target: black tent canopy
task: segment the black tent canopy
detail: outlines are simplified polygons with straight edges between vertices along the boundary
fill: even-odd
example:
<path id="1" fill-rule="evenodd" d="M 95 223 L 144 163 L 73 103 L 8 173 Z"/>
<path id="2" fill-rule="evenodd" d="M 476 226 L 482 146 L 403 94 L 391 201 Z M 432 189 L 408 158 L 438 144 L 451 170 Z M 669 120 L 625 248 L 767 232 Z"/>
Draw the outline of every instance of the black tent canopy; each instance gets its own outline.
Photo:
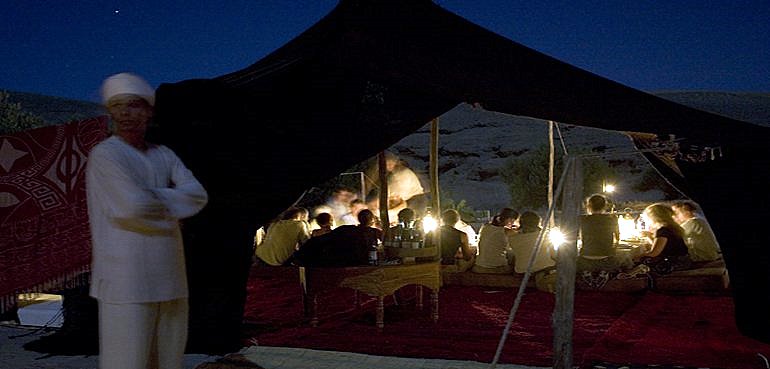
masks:
<path id="1" fill-rule="evenodd" d="M 732 282 L 739 328 L 750 336 L 770 342 L 770 258 L 770 234 L 763 232 L 764 218 L 744 216 L 748 208 L 764 209 L 770 197 L 765 190 L 769 129 L 682 106 L 581 70 L 479 27 L 426 0 L 343 0 L 331 13 L 289 43 L 249 67 L 212 79 L 191 80 L 162 85 L 157 93 L 155 138 L 175 149 L 209 191 L 211 201 L 205 210 L 186 224 L 185 232 L 191 290 L 191 345 L 225 350 L 236 348 L 253 235 L 256 228 L 293 203 L 306 187 L 323 181 L 388 147 L 461 102 L 479 103 L 487 110 L 625 132 L 647 132 L 662 137 L 677 136 L 679 149 L 664 160 L 649 153 L 650 160 L 667 178 L 704 207 L 720 241 Z M 704 147 L 720 147 L 722 155 L 704 160 L 680 153 Z M 649 136 L 635 135 L 637 146 L 649 145 Z M 209 341 L 202 337 L 234 337 L 234 340 Z"/>

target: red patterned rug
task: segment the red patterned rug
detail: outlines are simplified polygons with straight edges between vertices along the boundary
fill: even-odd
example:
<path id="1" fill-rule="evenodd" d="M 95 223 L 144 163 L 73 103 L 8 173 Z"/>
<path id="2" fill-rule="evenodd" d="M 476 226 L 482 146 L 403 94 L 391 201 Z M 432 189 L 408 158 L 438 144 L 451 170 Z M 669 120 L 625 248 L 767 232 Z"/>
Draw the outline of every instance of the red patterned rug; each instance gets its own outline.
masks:
<path id="1" fill-rule="evenodd" d="M 647 293 L 641 301 L 624 313 L 622 317 L 613 323 L 609 330 L 583 355 L 586 361 L 623 363 L 632 364 L 680 365 L 715 368 L 769 368 L 764 358 L 770 358 L 770 345 L 759 342 L 740 334 L 734 323 L 734 306 L 730 297 L 722 296 L 692 295 L 681 295 L 675 296 L 652 293 Z"/>
<path id="2" fill-rule="evenodd" d="M 88 228 L 84 173 L 87 154 L 93 146 L 107 136 L 106 116 L 62 125 L 41 128 L 8 135 L 0 135 L 0 312 L 14 306 L 17 293 L 26 291 L 49 290 L 53 288 L 73 287 L 80 282 L 78 275 L 88 270 L 90 259 L 90 232 Z"/>
<path id="3" fill-rule="evenodd" d="M 264 268 L 253 270 L 248 287 L 248 298 L 245 316 L 248 329 L 247 345 L 281 346 L 407 357 L 452 359 L 491 362 L 517 290 L 458 286 L 445 286 L 440 293 L 440 319 L 435 325 L 430 319 L 428 306 L 421 311 L 416 309 L 410 288 L 405 288 L 397 306 L 392 299 L 386 299 L 385 328 L 380 333 L 374 325 L 374 299 L 367 299 L 359 310 L 353 307 L 353 292 L 348 289 L 335 290 L 319 297 L 320 326 L 312 328 L 302 319 L 302 303 L 297 270 L 293 268 Z M 655 365 L 659 367 L 766 368 L 760 354 L 770 358 L 770 345 L 760 343 L 740 335 L 734 325 L 732 299 L 727 296 L 692 295 L 684 296 L 665 295 L 652 292 L 620 293 L 577 291 L 575 305 L 573 363 L 585 368 L 629 366 L 639 368 Z M 529 289 L 523 300 L 500 359 L 501 363 L 541 366 L 552 366 L 552 334 L 551 319 L 554 301 L 553 295 Z"/>

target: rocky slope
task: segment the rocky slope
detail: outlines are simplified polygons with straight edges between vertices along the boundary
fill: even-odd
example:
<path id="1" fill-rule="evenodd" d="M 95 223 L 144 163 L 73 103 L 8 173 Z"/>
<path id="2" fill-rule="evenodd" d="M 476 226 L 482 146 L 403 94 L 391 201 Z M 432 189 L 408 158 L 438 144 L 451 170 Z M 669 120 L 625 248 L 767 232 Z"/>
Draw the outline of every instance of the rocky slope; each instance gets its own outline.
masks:
<path id="1" fill-rule="evenodd" d="M 527 152 L 547 143 L 547 121 L 486 111 L 465 104 L 461 104 L 440 117 L 440 183 L 443 194 L 457 202 L 464 199 L 473 208 L 495 210 L 505 206 L 512 206 L 508 189 L 500 174 L 506 163 Z M 563 145 L 568 151 L 581 149 L 602 150 L 620 153 L 612 158 L 611 165 L 619 175 L 618 192 L 614 195 L 615 201 L 650 201 L 665 200 L 665 193 L 677 192 L 661 180 L 659 190 L 640 192 L 633 190 L 646 175 L 654 175 L 653 169 L 640 154 L 634 154 L 635 150 L 628 137 L 617 132 L 569 125 L 559 124 Z M 770 93 L 678 92 L 661 92 L 658 96 L 689 106 L 761 125 L 770 126 Z M 426 126 L 395 144 L 391 149 L 409 164 L 427 183 L 429 138 L 430 126 Z M 561 143 L 557 142 L 557 154 L 560 150 Z"/>

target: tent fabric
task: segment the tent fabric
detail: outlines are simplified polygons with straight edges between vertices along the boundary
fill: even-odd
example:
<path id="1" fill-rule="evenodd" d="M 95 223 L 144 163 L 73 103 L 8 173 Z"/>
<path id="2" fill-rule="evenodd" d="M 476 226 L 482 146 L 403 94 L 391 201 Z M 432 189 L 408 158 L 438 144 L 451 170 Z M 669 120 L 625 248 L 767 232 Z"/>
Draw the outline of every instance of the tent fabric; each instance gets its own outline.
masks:
<path id="1" fill-rule="evenodd" d="M 17 293 L 77 287 L 87 282 L 81 275 L 89 270 L 90 258 L 90 235 L 86 203 L 84 177 L 86 158 L 92 147 L 107 136 L 106 116 L 0 136 L 0 257 L 0 313 L 14 307 Z"/>
<path id="2" fill-rule="evenodd" d="M 746 205 L 762 210 L 770 199 L 765 189 L 769 129 L 683 106 L 633 89 L 569 65 L 472 24 L 426 0 L 343 0 L 331 13 L 289 43 L 247 68 L 219 77 L 161 85 L 157 92 L 157 139 L 171 146 L 196 174 L 211 195 L 209 206 L 186 229 L 191 279 L 212 269 L 224 275 L 214 282 L 201 280 L 207 290 L 239 297 L 227 300 L 236 311 L 242 304 L 242 291 L 248 267 L 241 261 L 248 257 L 255 229 L 292 204 L 304 189 L 327 179 L 386 148 L 461 102 L 477 103 L 488 110 L 626 132 L 646 132 L 665 138 L 672 135 L 689 147 L 720 147 L 723 156 L 698 163 L 674 158 L 681 176 L 650 154 L 651 163 L 703 206 L 720 240 L 733 284 L 739 328 L 754 337 L 770 340 L 770 284 L 768 236 L 763 230 L 763 217 L 745 217 Z M 191 300 L 193 317 L 197 306 L 194 282 Z M 234 287 L 214 286 L 219 283 Z"/>

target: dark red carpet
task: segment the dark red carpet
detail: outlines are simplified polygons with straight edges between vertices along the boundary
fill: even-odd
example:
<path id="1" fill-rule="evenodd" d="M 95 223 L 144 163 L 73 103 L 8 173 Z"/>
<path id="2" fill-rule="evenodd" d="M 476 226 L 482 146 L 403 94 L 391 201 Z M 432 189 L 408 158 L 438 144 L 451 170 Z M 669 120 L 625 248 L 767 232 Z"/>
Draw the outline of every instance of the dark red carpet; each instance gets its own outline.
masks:
<path id="1" fill-rule="evenodd" d="M 245 315 L 249 344 L 295 347 L 395 356 L 468 360 L 491 362 L 515 296 L 515 289 L 485 289 L 477 287 L 446 286 L 440 291 L 440 320 L 435 325 L 430 319 L 427 295 L 423 310 L 415 309 L 413 288 L 404 289 L 398 305 L 387 299 L 384 330 L 380 333 L 374 325 L 374 300 L 362 295 L 364 303 L 360 310 L 353 309 L 353 290 L 341 289 L 318 297 L 320 325 L 314 329 L 303 321 L 301 297 L 297 270 L 293 268 L 265 268 L 252 271 Z M 668 296 L 650 292 L 634 294 L 578 291 L 576 298 L 573 348 L 575 364 L 589 367 L 596 362 L 643 365 L 650 364 L 729 368 L 766 368 L 757 353 L 770 357 L 770 346 L 740 336 L 734 325 L 732 300 L 724 296 Z M 551 321 L 554 299 L 552 295 L 534 290 L 528 290 L 517 314 L 500 362 L 549 367 L 552 363 L 552 334 Z"/>

